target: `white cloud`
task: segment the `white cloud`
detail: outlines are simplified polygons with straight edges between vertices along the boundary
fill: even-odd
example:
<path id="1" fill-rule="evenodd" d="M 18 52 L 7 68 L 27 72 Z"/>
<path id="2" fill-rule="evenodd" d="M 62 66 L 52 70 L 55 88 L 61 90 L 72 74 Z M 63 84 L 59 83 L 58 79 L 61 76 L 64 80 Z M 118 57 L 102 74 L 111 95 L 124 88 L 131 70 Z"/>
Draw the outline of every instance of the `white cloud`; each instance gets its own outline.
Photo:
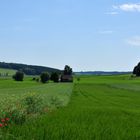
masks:
<path id="1" fill-rule="evenodd" d="M 140 47 L 140 36 L 135 36 L 131 38 L 126 40 L 127 44 L 131 45 L 132 46 L 136 46 Z"/>
<path id="2" fill-rule="evenodd" d="M 97 33 L 102 34 L 112 34 L 114 32 L 111 30 L 102 30 L 104 31 L 100 31 Z"/>
<path id="3" fill-rule="evenodd" d="M 123 11 L 130 12 L 140 12 L 140 3 L 133 3 L 129 4 L 131 3 L 125 3 L 127 4 L 117 5 L 119 6 L 115 5 L 114 4 L 113 9 L 119 9 Z"/>

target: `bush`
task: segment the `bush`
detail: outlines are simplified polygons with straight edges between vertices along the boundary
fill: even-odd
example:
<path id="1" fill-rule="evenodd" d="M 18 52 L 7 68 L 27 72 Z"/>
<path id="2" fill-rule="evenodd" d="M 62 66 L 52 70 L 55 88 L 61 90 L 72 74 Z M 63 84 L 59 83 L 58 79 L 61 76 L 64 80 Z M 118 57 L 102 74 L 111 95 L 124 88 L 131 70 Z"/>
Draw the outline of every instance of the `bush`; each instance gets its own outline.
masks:
<path id="1" fill-rule="evenodd" d="M 25 112 L 24 112 L 21 110 L 17 110 L 19 109 L 15 110 L 12 112 L 12 114 L 11 119 L 14 123 L 18 125 L 22 125 L 26 120 L 26 116 Z"/>
<path id="2" fill-rule="evenodd" d="M 78 76 L 77 81 L 80 81 L 80 78 Z"/>
<path id="3" fill-rule="evenodd" d="M 22 125 L 26 120 L 26 112 L 22 105 L 21 105 L 17 104 L 19 105 L 15 105 L 4 109 L 3 112 L 3 113 L 0 118 L 1 118 L 1 121 L 2 119 L 4 123 L 8 126 L 13 123 L 18 125 Z"/>
<path id="4" fill-rule="evenodd" d="M 40 112 L 42 108 L 41 106 L 42 104 L 42 99 L 37 96 L 33 95 L 26 97 L 24 101 L 25 102 L 26 110 L 27 114 L 36 113 Z"/>
<path id="5" fill-rule="evenodd" d="M 16 81 L 23 81 L 24 75 L 25 74 L 21 71 L 17 71 L 15 75 L 13 75 L 13 79 Z"/>
<path id="6" fill-rule="evenodd" d="M 41 81 L 43 83 L 47 83 L 45 82 L 49 81 L 49 77 L 50 77 L 48 72 L 44 72 L 40 75 Z"/>
<path id="7" fill-rule="evenodd" d="M 39 82 L 39 78 L 36 78 L 36 82 Z"/>
<path id="8" fill-rule="evenodd" d="M 51 78 L 50 79 L 55 82 L 59 82 L 59 74 L 56 72 L 55 72 L 51 74 Z"/>
<path id="9" fill-rule="evenodd" d="M 20 125 L 24 124 L 28 117 L 28 115 L 38 114 L 42 113 L 43 107 L 42 98 L 36 95 L 29 95 L 27 96 L 19 102 L 10 106 L 5 108 L 5 109 L 0 110 L 0 128 L 3 127 L 7 127 L 11 124 L 15 124 Z"/>
<path id="10" fill-rule="evenodd" d="M 37 79 L 34 77 L 33 76 L 32 81 L 35 81 Z"/>

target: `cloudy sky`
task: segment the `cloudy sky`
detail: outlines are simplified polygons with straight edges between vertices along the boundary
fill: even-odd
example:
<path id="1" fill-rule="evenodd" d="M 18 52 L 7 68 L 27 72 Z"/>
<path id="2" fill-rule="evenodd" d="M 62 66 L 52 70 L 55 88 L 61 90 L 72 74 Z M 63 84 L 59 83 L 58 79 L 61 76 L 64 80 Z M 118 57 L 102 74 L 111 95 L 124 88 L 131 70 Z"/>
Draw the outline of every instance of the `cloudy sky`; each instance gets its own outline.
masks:
<path id="1" fill-rule="evenodd" d="M 110 70 L 127 71 L 132 70 L 134 66 L 140 61 L 140 0 L 1 0 L 0 3 L 0 61 L 9 62 L 13 62 L 29 64 L 48 66 L 63 69 L 64 65 L 67 64 L 71 66 L 75 71 L 94 70 L 99 70 L 112 71 Z"/>

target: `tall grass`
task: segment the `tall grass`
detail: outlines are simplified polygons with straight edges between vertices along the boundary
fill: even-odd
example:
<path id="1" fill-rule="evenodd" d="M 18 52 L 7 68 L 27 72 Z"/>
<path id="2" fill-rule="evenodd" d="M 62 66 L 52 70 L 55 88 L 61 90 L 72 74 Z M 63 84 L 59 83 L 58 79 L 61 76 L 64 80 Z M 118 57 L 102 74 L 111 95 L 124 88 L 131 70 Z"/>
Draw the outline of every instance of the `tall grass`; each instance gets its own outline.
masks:
<path id="1" fill-rule="evenodd" d="M 81 80 L 75 83 L 72 96 L 71 95 L 71 100 L 68 105 L 52 112 L 46 115 L 43 115 L 38 118 L 29 121 L 20 127 L 16 125 L 16 126 L 9 128 L 8 133 L 18 139 L 24 139 L 45 140 L 43 139 L 50 140 L 139 140 L 140 138 L 140 91 L 137 89 L 136 91 L 134 85 L 139 83 L 139 79 L 133 80 L 129 80 L 128 76 L 105 76 L 101 77 L 81 77 Z M 115 84 L 120 84 L 121 87 L 115 86 Z M 131 89 L 127 88 L 126 83 L 129 87 L 132 85 Z M 126 88 L 121 88 L 124 86 Z"/>

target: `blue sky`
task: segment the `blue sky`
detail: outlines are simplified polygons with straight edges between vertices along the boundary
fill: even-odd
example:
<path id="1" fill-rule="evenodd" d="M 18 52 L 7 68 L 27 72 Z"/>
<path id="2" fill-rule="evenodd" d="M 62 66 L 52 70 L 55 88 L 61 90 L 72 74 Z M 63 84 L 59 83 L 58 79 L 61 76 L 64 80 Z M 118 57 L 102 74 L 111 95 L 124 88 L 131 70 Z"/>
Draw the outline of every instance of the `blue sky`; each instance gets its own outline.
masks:
<path id="1" fill-rule="evenodd" d="M 63 69 L 64 65 L 69 64 L 75 71 L 94 70 L 101 70 L 110 71 L 114 70 L 121 71 L 127 71 L 132 70 L 135 65 L 140 61 L 140 1 L 136 0 L 23 0 L 25 1 L 17 0 L 1 0 L 0 3 L 0 61 L 21 63 L 39 65 L 48 66 Z"/>

